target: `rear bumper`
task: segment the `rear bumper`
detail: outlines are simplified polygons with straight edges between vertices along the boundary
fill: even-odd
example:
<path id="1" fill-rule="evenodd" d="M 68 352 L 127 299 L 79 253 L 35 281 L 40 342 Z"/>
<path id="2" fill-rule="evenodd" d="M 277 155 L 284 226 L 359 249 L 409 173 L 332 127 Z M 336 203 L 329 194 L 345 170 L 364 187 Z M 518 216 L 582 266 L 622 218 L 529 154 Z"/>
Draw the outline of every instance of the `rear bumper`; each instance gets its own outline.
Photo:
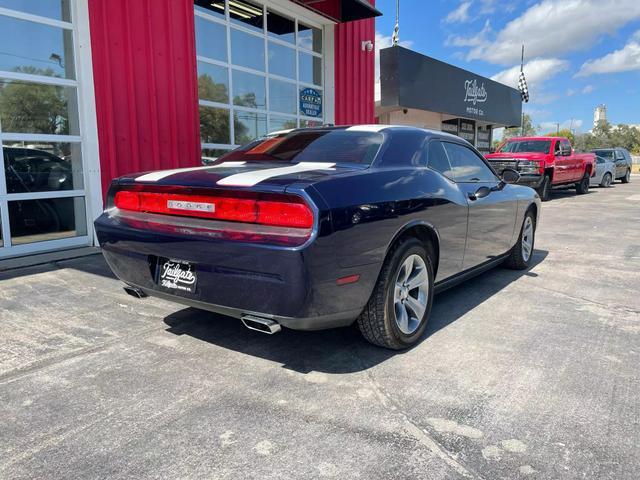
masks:
<path id="1" fill-rule="evenodd" d="M 243 315 L 250 314 L 273 319 L 291 329 L 314 330 L 349 325 L 359 314 L 368 300 L 379 271 L 380 265 L 360 266 L 356 268 L 341 268 L 336 263 L 334 251 L 327 238 L 318 239 L 303 247 L 281 247 L 207 238 L 188 234 L 182 231 L 157 231 L 133 227 L 121 218 L 104 213 L 94 224 L 106 260 L 113 271 L 121 280 L 144 291 L 147 295 L 159 297 L 182 304 L 239 318 Z M 166 291 L 154 282 L 158 256 L 191 262 L 196 265 L 197 283 L 195 293 Z M 356 273 L 362 275 L 357 283 L 338 286 L 335 279 Z"/>

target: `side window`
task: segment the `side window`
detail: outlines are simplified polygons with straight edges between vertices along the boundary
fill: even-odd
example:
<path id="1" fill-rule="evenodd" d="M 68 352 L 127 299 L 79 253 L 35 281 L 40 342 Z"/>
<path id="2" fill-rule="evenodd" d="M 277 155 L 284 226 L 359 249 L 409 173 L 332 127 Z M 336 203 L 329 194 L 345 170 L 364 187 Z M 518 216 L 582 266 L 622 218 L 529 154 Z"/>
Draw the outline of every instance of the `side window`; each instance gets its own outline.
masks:
<path id="1" fill-rule="evenodd" d="M 554 151 L 554 155 L 556 155 L 556 156 L 560 154 L 560 149 L 561 143 L 559 140 L 555 142 Z"/>
<path id="2" fill-rule="evenodd" d="M 477 154 L 471 149 L 461 145 L 447 142 L 444 146 L 452 168 L 455 181 L 461 183 L 474 182 L 494 182 L 498 179 L 493 172 Z"/>
<path id="3" fill-rule="evenodd" d="M 616 150 L 615 157 L 616 160 L 624 160 L 625 157 L 624 156 L 623 152 L 620 150 Z"/>
<path id="4" fill-rule="evenodd" d="M 426 162 L 424 158 L 424 143 L 426 135 L 424 132 L 409 130 L 407 131 L 395 131 L 391 132 L 391 137 L 381 159 L 380 164 L 385 167 L 397 166 L 418 167 L 424 167 Z"/>
<path id="5" fill-rule="evenodd" d="M 433 141 L 429 143 L 427 160 L 428 164 L 428 167 L 440 173 L 446 177 L 452 180 L 454 179 L 452 169 L 442 143 L 438 141 Z"/>

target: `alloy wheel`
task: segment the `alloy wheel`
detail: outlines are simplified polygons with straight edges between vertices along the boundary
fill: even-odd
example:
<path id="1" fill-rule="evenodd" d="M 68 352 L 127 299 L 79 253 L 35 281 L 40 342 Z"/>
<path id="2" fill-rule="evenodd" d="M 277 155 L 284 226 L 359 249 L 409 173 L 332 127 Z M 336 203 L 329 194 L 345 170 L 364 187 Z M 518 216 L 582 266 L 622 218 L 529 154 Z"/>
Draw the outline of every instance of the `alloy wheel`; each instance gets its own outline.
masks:
<path id="1" fill-rule="evenodd" d="M 524 223 L 522 237 L 522 256 L 524 261 L 528 262 L 531 255 L 532 254 L 534 237 L 533 221 L 530 216 L 527 216 Z"/>
<path id="2" fill-rule="evenodd" d="M 420 325 L 424 316 L 426 310 L 429 297 L 429 275 L 425 261 L 420 255 L 412 254 L 405 259 L 399 270 L 395 281 L 394 290 L 394 306 L 395 320 L 396 324 L 402 333 L 409 335 L 415 332 Z"/>

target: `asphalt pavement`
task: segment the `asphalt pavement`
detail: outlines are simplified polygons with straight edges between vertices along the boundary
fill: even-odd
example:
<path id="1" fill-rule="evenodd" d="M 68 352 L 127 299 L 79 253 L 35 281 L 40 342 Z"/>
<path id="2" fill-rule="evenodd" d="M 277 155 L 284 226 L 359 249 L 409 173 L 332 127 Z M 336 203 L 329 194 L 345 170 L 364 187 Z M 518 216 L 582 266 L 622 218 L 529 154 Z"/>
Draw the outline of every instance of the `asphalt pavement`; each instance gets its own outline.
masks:
<path id="1" fill-rule="evenodd" d="M 138 300 L 126 295 L 99 255 L 0 273 L 0 479 L 38 478 L 289 479 L 331 478 L 350 479 L 561 479 L 638 479 L 640 461 L 640 177 L 634 176 L 631 183 L 576 196 L 573 190 L 556 191 L 543 206 L 533 267 L 524 273 L 497 268 L 436 297 L 430 325 L 422 342 L 410 351 L 397 353 L 370 346 L 352 328 L 305 333 L 290 331 L 271 336 L 247 330 L 236 320 L 154 299 Z"/>

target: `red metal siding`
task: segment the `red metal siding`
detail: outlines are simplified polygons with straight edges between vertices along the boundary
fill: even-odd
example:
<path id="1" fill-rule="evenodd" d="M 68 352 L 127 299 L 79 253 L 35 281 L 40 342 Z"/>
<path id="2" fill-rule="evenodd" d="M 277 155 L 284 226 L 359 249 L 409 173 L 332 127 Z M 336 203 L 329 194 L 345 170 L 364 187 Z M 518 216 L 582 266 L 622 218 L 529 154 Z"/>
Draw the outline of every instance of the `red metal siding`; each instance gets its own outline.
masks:
<path id="1" fill-rule="evenodd" d="M 130 172 L 192 166 L 199 164 L 200 150 L 196 60 L 194 33 L 194 13 L 193 0 L 89 0 L 90 22 L 103 193 L 113 178 Z"/>
<path id="2" fill-rule="evenodd" d="M 373 42 L 375 38 L 375 20 L 373 18 L 364 20 L 335 25 L 335 124 L 374 123 L 374 52 L 362 51 L 361 42 L 369 40 Z M 375 1 L 371 1 L 371 5 L 375 5 Z"/>

